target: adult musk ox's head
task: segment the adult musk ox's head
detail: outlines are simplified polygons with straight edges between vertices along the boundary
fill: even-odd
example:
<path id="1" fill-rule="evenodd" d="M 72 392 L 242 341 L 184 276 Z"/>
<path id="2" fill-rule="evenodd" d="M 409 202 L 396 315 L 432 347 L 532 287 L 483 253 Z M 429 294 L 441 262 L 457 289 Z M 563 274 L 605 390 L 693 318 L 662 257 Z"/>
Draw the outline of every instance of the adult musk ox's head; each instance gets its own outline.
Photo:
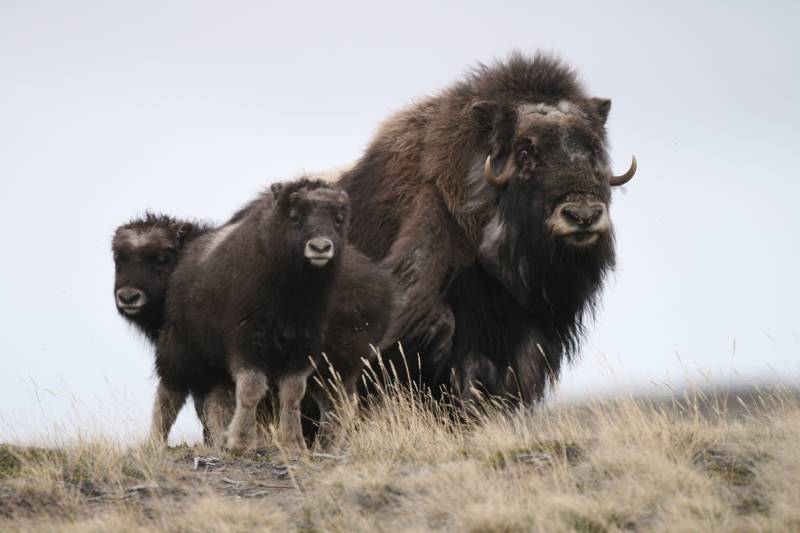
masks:
<path id="1" fill-rule="evenodd" d="M 484 177 L 490 185 L 507 193 L 501 193 L 501 197 L 520 197 L 531 202 L 529 207 L 546 214 L 546 224 L 553 237 L 566 245 L 579 247 L 593 245 L 612 233 L 608 211 L 611 186 L 622 185 L 632 178 L 636 169 L 635 157 L 629 170 L 621 176 L 612 176 L 608 160 L 604 127 L 611 105 L 610 100 L 594 98 L 581 103 L 562 101 L 555 105 L 541 104 L 504 105 L 493 102 L 481 101 L 472 106 L 472 116 L 481 132 L 490 138 L 490 152 L 486 157 L 483 168 Z"/>
<path id="2" fill-rule="evenodd" d="M 563 100 L 551 103 L 512 103 L 484 100 L 473 103 L 470 110 L 473 122 L 489 153 L 480 155 L 475 164 L 476 172 L 481 166 L 482 178 L 497 192 L 494 210 L 485 228 L 479 254 L 483 264 L 511 288 L 521 303 L 528 303 L 532 293 L 544 299 L 554 309 L 558 303 L 571 314 L 582 307 L 601 286 L 603 273 L 614 264 L 613 230 L 609 213 L 612 186 L 622 185 L 632 178 L 636 170 L 635 158 L 626 174 L 612 176 L 606 146 L 605 123 L 611 107 L 610 99 L 584 98 L 577 101 Z M 550 302 L 548 292 L 556 297 L 574 301 Z"/>
<path id="3" fill-rule="evenodd" d="M 206 227 L 192 222 L 180 221 L 164 215 L 155 215 L 148 213 L 145 217 L 134 220 L 117 228 L 112 241 L 112 249 L 115 266 L 114 296 L 118 312 L 150 335 L 149 327 L 160 323 L 169 278 L 177 265 L 179 254 L 184 245 L 191 239 L 203 232 L 208 231 Z"/>
<path id="4" fill-rule="evenodd" d="M 273 185 L 271 189 L 275 199 L 275 219 L 271 222 L 276 224 L 275 236 L 284 241 L 280 243 L 293 263 L 301 263 L 313 269 L 322 269 L 338 265 L 347 239 L 347 229 L 349 221 L 349 199 L 347 193 L 322 181 L 302 179 L 294 182 Z"/>

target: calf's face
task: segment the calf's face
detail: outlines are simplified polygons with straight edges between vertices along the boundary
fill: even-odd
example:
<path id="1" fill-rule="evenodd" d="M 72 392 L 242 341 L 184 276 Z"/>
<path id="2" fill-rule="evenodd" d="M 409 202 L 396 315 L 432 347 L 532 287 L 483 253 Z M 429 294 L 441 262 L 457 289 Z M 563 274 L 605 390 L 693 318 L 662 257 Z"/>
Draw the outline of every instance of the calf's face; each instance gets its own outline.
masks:
<path id="1" fill-rule="evenodd" d="M 278 216 L 282 220 L 281 227 L 288 253 L 298 261 L 314 269 L 322 269 L 338 263 L 346 239 L 349 216 L 349 200 L 347 194 L 339 189 L 323 187 L 315 189 L 301 189 L 289 194 L 278 202 Z"/>
<path id="2" fill-rule="evenodd" d="M 161 228 L 134 229 L 122 227 L 117 230 L 113 240 L 112 249 L 114 254 L 115 272 L 114 294 L 117 309 L 122 316 L 134 321 L 162 308 L 169 278 L 177 263 L 177 255 L 175 239 L 165 230 Z"/>

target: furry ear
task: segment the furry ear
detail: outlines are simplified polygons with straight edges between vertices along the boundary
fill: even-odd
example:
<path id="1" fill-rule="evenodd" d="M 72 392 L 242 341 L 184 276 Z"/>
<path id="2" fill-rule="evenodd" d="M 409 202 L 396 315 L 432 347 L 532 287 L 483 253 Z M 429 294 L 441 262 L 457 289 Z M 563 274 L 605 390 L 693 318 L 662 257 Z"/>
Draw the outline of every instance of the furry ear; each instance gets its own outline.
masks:
<path id="1" fill-rule="evenodd" d="M 282 209 L 289 205 L 290 201 L 291 194 L 287 194 L 287 190 L 285 183 L 275 183 L 270 186 L 270 191 L 272 195 L 272 205 L 276 206 Z"/>
<path id="2" fill-rule="evenodd" d="M 512 108 L 492 101 L 478 101 L 471 106 L 471 117 L 480 130 L 482 138 L 487 141 L 490 149 L 487 155 L 491 155 L 493 171 L 497 174 L 501 173 L 507 164 L 507 160 L 510 155 L 516 127 L 516 113 Z"/>
<path id="3" fill-rule="evenodd" d="M 176 239 L 176 248 L 182 248 L 186 241 L 197 228 L 193 223 L 185 222 L 178 225 L 176 229 L 175 235 Z"/>
<path id="4" fill-rule="evenodd" d="M 496 119 L 499 113 L 499 106 L 496 102 L 488 101 L 478 101 L 471 106 L 470 111 L 472 119 L 481 131 L 485 133 L 491 132 L 494 128 Z"/>
<path id="5" fill-rule="evenodd" d="M 283 183 L 274 183 L 270 185 L 270 192 L 277 198 L 281 193 L 284 187 Z"/>
<path id="6" fill-rule="evenodd" d="M 611 100 L 602 98 L 592 98 L 590 101 L 590 105 L 601 120 L 602 123 L 605 124 L 607 120 L 611 107 Z"/>

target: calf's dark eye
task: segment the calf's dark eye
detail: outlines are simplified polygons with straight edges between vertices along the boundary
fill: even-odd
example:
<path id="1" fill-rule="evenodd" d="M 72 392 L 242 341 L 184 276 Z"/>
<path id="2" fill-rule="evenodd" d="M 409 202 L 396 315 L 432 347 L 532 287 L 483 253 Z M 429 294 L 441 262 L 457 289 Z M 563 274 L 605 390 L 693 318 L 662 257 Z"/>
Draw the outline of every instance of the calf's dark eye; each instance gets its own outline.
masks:
<path id="1" fill-rule="evenodd" d="M 159 254 L 156 259 L 156 262 L 160 265 L 164 265 L 168 263 L 168 256 L 165 254 Z"/>

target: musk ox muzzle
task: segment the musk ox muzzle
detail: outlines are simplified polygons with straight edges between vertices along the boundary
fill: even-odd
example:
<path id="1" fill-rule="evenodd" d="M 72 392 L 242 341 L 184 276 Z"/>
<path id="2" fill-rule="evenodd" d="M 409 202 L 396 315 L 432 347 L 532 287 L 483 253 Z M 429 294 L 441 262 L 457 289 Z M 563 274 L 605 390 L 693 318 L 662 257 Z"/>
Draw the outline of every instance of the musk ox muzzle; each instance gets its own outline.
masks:
<path id="1" fill-rule="evenodd" d="M 548 226 L 555 236 L 563 238 L 566 243 L 575 246 L 585 246 L 595 243 L 601 235 L 610 232 L 611 224 L 606 205 L 598 201 L 582 200 L 584 201 L 570 201 L 562 203 L 556 207 L 548 220 Z"/>
<path id="2" fill-rule="evenodd" d="M 335 251 L 333 242 L 330 239 L 321 237 L 317 237 L 309 240 L 306 244 L 304 255 L 308 259 L 310 264 L 314 267 L 320 268 L 324 266 L 334 257 Z"/>
<path id="3" fill-rule="evenodd" d="M 121 288 L 116 291 L 116 303 L 118 308 L 128 315 L 135 315 L 142 311 L 148 300 L 146 293 L 136 288 L 127 286 Z"/>

